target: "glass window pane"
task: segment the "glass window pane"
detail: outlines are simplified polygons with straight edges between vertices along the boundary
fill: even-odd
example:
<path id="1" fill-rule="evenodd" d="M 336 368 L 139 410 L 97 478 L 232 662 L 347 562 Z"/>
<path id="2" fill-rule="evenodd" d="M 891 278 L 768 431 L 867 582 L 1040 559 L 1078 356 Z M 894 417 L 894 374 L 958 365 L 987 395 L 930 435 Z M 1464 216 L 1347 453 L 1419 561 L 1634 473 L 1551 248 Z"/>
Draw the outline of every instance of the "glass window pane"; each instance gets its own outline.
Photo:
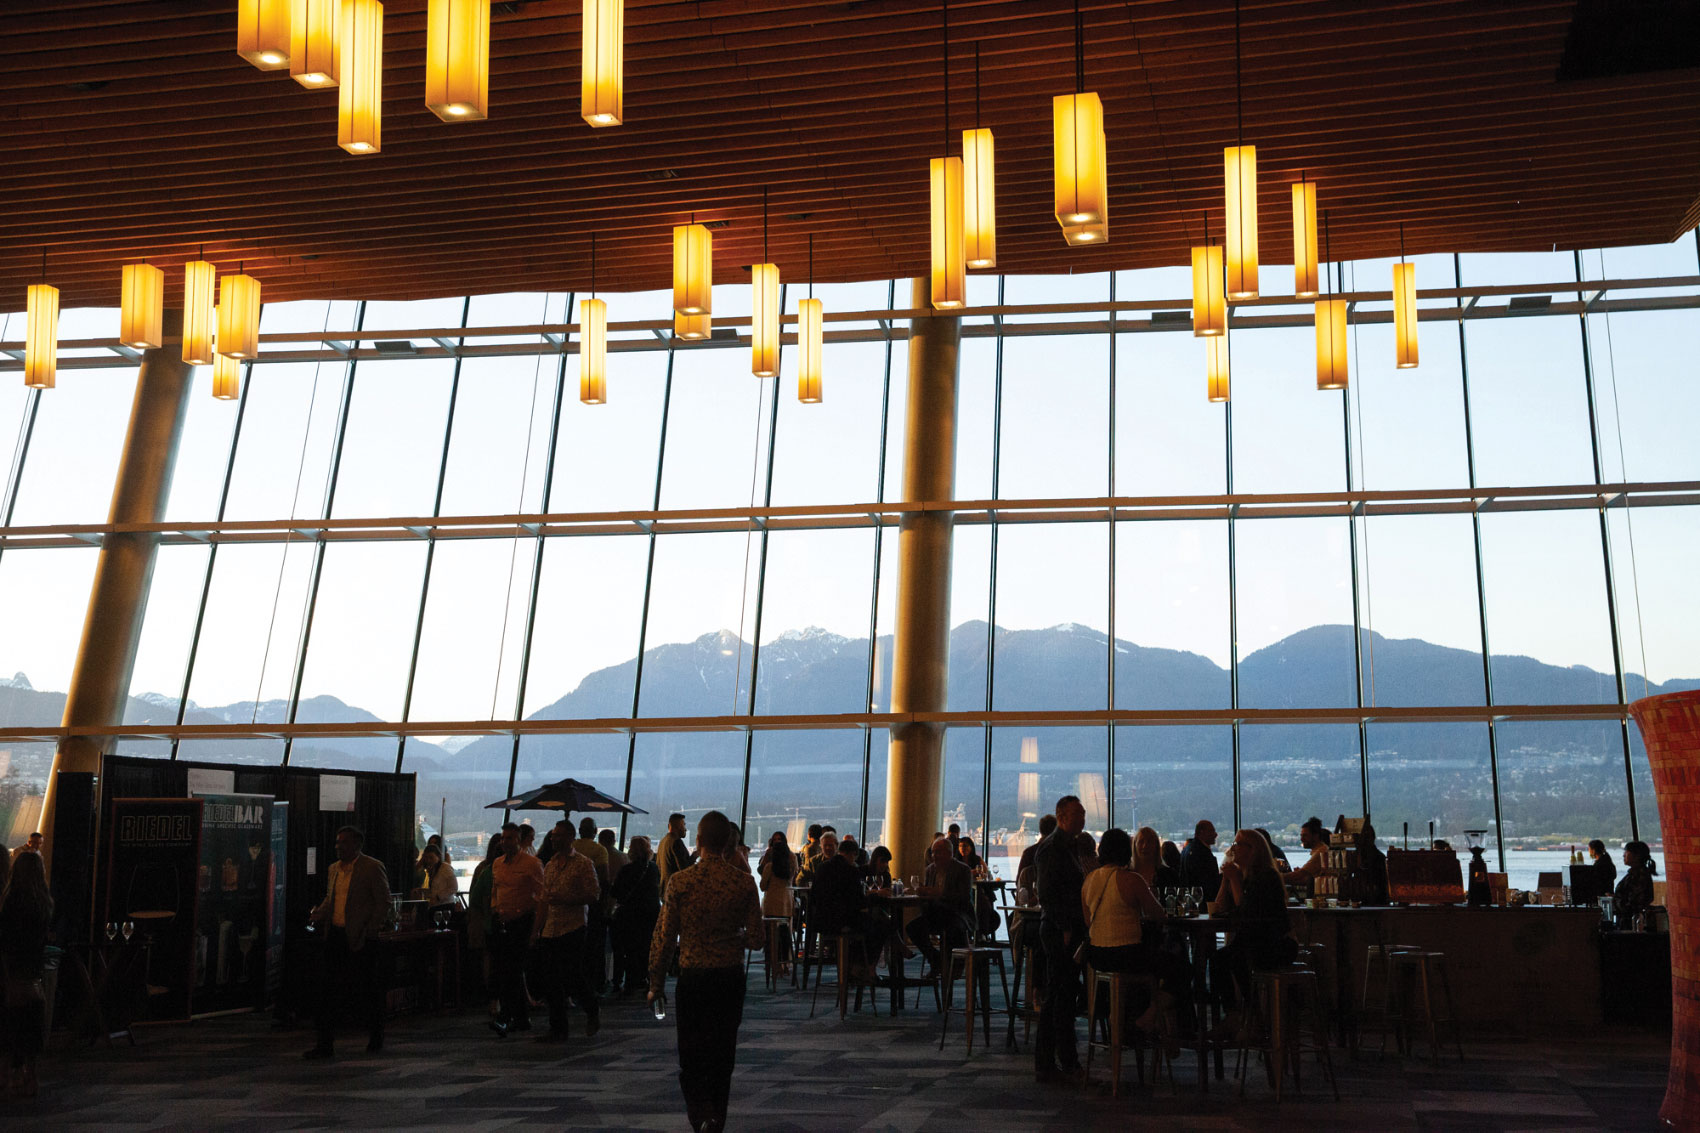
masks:
<path id="1" fill-rule="evenodd" d="M 58 725 L 64 717 L 64 695 L 69 686 L 87 610 L 88 599 L 98 555 L 94 548 L 7 550 L 0 557 L 0 593 L 8 597 L 0 603 L 0 726 Z"/>
<path id="2" fill-rule="evenodd" d="M 5 470 L 0 476 L 0 508 L 10 498 L 16 461 L 23 442 L 29 402 L 32 391 L 23 386 L 20 380 L 0 380 L 0 468 Z"/>
<path id="3" fill-rule="evenodd" d="M 1615 509 L 1608 512 L 1619 617 L 1624 653 L 1624 667 L 1631 672 L 1627 693 L 1631 699 L 1700 685 L 1700 599 L 1696 598 L 1693 582 L 1694 563 L 1700 562 L 1700 506 Z"/>
<path id="4" fill-rule="evenodd" d="M 1511 887 L 1534 889 L 1541 871 L 1565 871 L 1569 852 L 1598 837 L 1615 849 L 1630 837 L 1622 726 L 1616 721 L 1505 721 L 1496 725 L 1502 815 Z"/>
<path id="5" fill-rule="evenodd" d="M 624 797 L 631 742 L 629 735 L 545 735 L 521 737 L 514 777 L 514 791 L 521 792 L 572 777 L 619 799 Z M 488 757 L 480 755 L 474 772 L 492 777 L 500 771 L 503 793 L 506 789 L 506 761 L 512 749 L 512 739 L 490 736 Z M 648 815 L 632 815 L 627 819 L 626 836 L 642 834 L 650 835 L 653 850 L 666 826 L 666 815 L 652 812 Z M 544 811 L 512 812 L 534 823 L 541 835 L 555 818 Z M 494 831 L 502 811 L 486 809 L 484 823 Z M 487 797 L 486 802 L 502 797 L 500 792 Z M 617 828 L 618 816 L 610 816 Z"/>
<path id="6" fill-rule="evenodd" d="M 557 359 L 551 355 L 463 359 L 456 394 L 439 515 L 490 515 L 541 511 L 544 476 L 553 411 Z"/>
<path id="7" fill-rule="evenodd" d="M 1459 851 L 1467 868 L 1465 830 L 1486 830 L 1488 869 L 1498 872 L 1499 864 L 1487 725 L 1471 723 L 1366 724 L 1367 761 L 1372 817 L 1378 838 L 1385 846 L 1410 847 L 1428 848 L 1431 822 L 1435 838 L 1445 840 Z M 1509 884 L 1521 888 L 1534 888 L 1513 880 Z"/>
<path id="8" fill-rule="evenodd" d="M 1603 476 L 1608 481 L 1700 480 L 1700 446 L 1693 444 L 1692 423 L 1700 417 L 1700 384 L 1693 380 L 1693 360 L 1700 355 L 1700 309 L 1590 314 L 1588 332 L 1600 433 Z"/>
<path id="9" fill-rule="evenodd" d="M 1232 644 L 1230 628 L 1226 521 L 1153 521 L 1116 524 L 1116 617 L 1115 704 L 1120 709 L 1186 708 L 1230 708 L 1229 654 Z"/>
<path id="10" fill-rule="evenodd" d="M 1479 705 L 1485 703 L 1473 525 L 1468 515 L 1373 516 L 1358 521 L 1363 647 L 1364 701 L 1370 706 Z"/>
<path id="11" fill-rule="evenodd" d="M 611 363 L 609 401 L 599 406 L 586 405 L 578 399 L 576 361 L 570 360 L 561 408 L 549 509 L 555 512 L 653 509 L 656 504 L 656 482 L 664 401 L 667 397 L 668 353 L 659 351 L 643 353 L 620 353 Z M 676 411 L 681 407 L 675 383 L 672 405 Z"/>
<path id="12" fill-rule="evenodd" d="M 233 436 L 238 415 L 238 403 L 211 397 L 211 367 L 196 367 L 179 445 L 173 464 L 169 497 L 164 517 L 167 521 L 212 520 L 218 517 Z M 244 381 L 250 380 L 255 367 L 244 367 Z M 265 428 L 265 423 L 252 422 L 250 427 Z"/>
<path id="13" fill-rule="evenodd" d="M 1038 524 L 1015 523 L 998 527 L 996 663 L 994 673 L 994 709 L 1104 708 L 1107 704 L 1108 658 L 1108 525 L 1100 523 Z"/>
<path id="14" fill-rule="evenodd" d="M 757 680 L 757 714 L 797 714 L 858 713 L 866 710 L 868 665 L 867 640 L 873 564 L 873 533 L 868 529 L 772 531 L 768 537 L 766 579 L 762 597 L 761 647 Z"/>
<path id="15" fill-rule="evenodd" d="M 759 539 L 751 532 L 664 535 L 657 538 L 645 643 L 646 653 L 639 711 L 642 716 L 715 716 L 747 713 L 753 651 L 748 639 L 755 615 Z"/>
<path id="16" fill-rule="evenodd" d="M 350 300 L 299 300 L 286 302 L 268 302 L 263 304 L 261 314 L 261 335 L 282 334 L 327 335 L 354 330 L 360 303 Z M 316 351 L 326 349 L 321 340 L 283 343 L 261 343 L 261 353 L 282 351 L 289 352 Z"/>
<path id="17" fill-rule="evenodd" d="M 1318 724 L 1314 725 L 1245 725 L 1240 729 L 1241 803 L 1241 827 L 1265 828 L 1295 868 L 1307 860 L 1308 852 L 1301 848 L 1299 826 L 1310 816 L 1320 817 L 1331 829 L 1338 815 L 1359 816 L 1364 813 L 1361 750 L 1356 724 Z"/>
<path id="18" fill-rule="evenodd" d="M 322 516 L 347 364 L 341 363 L 272 363 L 253 367 L 247 380 L 242 425 L 231 474 L 225 513 L 227 519 L 270 519 Z"/>
<path id="19" fill-rule="evenodd" d="M 661 507 L 667 509 L 757 506 L 763 502 L 769 419 L 775 383 L 751 376 L 749 352 L 741 348 L 680 350 L 675 352 L 661 490 Z"/>
<path id="20" fill-rule="evenodd" d="M 1115 729 L 1115 824 L 1131 833 L 1142 826 L 1152 826 L 1164 838 L 1183 846 L 1200 820 L 1211 820 L 1225 836 L 1222 841 L 1231 841 L 1234 816 L 1232 744 L 1232 729 L 1225 726 L 1123 726 Z"/>
<path id="21" fill-rule="evenodd" d="M 997 377 L 996 343 L 990 339 L 965 339 L 960 343 L 956 433 L 955 496 L 964 500 L 988 499 L 993 497 L 992 475 Z M 899 424 L 905 420 L 898 387 L 894 385 L 892 444 L 902 446 L 904 433 Z M 902 499 L 902 479 L 888 485 L 888 499 Z"/>
<path id="22" fill-rule="evenodd" d="M 888 729 L 870 729 L 868 733 L 868 762 L 865 836 L 868 847 L 885 844 L 885 824 L 888 789 L 890 734 Z"/>
<path id="23" fill-rule="evenodd" d="M 1006 499 L 1099 497 L 1108 494 L 1108 420 L 1109 338 L 1106 334 L 1006 338 L 1004 342 L 997 495 Z"/>
<path id="24" fill-rule="evenodd" d="M 947 711 L 980 711 L 987 707 L 988 606 L 989 602 L 991 528 L 987 525 L 959 526 L 952 531 L 952 571 Z M 900 567 L 896 586 L 901 590 L 902 580 Z M 894 552 L 891 563 L 898 561 Z"/>
<path id="25" fill-rule="evenodd" d="M 1238 613 L 1239 693 L 1242 708 L 1356 707 L 1357 699 L 1348 522 L 1338 518 L 1242 520 L 1235 527 Z"/>
<path id="26" fill-rule="evenodd" d="M 339 517 L 370 516 L 422 517 L 432 515 L 443 451 L 444 429 L 454 368 L 452 361 L 446 359 L 399 362 L 362 362 L 355 371 L 345 436 L 336 475 L 333 515 Z"/>
<path id="27" fill-rule="evenodd" d="M 576 315 L 576 305 L 569 308 L 569 300 L 575 297 L 565 292 L 521 292 L 474 296 L 470 297 L 466 328 L 525 326 L 558 324 L 570 321 L 569 310 Z M 465 339 L 468 345 L 484 345 L 542 341 L 536 336 L 483 336 Z"/>
<path id="28" fill-rule="evenodd" d="M 881 419 L 883 408 L 886 349 L 884 343 L 845 343 L 826 346 L 823 359 L 823 402 L 803 405 L 795 398 L 797 349 L 782 351 L 782 371 L 777 387 L 779 400 L 774 459 L 772 504 L 783 505 L 874 501 L 878 488 Z"/>
<path id="29" fill-rule="evenodd" d="M 546 541 L 540 578 L 526 685 L 525 716 L 552 718 L 626 718 L 632 714 L 636 659 L 642 628 L 644 585 L 649 553 L 649 536 L 561 537 Z"/>
<path id="30" fill-rule="evenodd" d="M 104 523 L 109 517 L 115 480 L 129 421 L 137 377 L 134 367 L 91 370 L 60 370 L 55 390 L 42 391 L 10 521 L 15 526 Z"/>
<path id="31" fill-rule="evenodd" d="M 182 740 L 178 746 L 177 758 L 182 761 L 244 764 L 256 766 L 277 766 L 283 762 L 285 744 L 282 740 L 267 738 L 237 740 Z M 309 753 L 314 749 L 302 744 L 299 749 L 304 753 Z M 185 723 L 197 722 L 190 717 Z M 394 740 L 389 743 L 393 752 Z"/>
<path id="32" fill-rule="evenodd" d="M 1010 305 L 1043 304 L 1103 304 L 1109 301 L 1110 273 L 1004 275 L 1003 303 Z M 1102 311 L 1073 314 L 1034 314 L 1011 317 L 1010 322 L 1050 323 L 1055 322 L 1100 321 L 1105 317 Z"/>
<path id="33" fill-rule="evenodd" d="M 1567 316 L 1472 319 L 1465 323 L 1471 422 L 1477 483 L 1484 486 L 1557 485 L 1592 483 L 1595 479 L 1578 319 Z"/>
<path id="34" fill-rule="evenodd" d="M 163 545 L 158 548 L 146 602 L 146 609 L 134 663 L 123 723 L 175 724 L 188 659 L 210 560 L 210 546 Z"/>
<path id="35" fill-rule="evenodd" d="M 1311 326 L 1242 330 L 1231 335 L 1233 468 L 1232 491 L 1239 493 L 1284 493 L 1340 490 L 1346 486 L 1342 393 L 1316 390 L 1315 333 Z"/>
<path id="36" fill-rule="evenodd" d="M 1525 283 L 1558 283 L 1576 280 L 1574 253 L 1568 251 L 1546 252 L 1465 254 L 1460 257 L 1460 271 L 1464 286 L 1495 286 Z M 1493 302 L 1505 302 L 1502 298 Z"/>
<path id="37" fill-rule="evenodd" d="M 1118 335 L 1116 350 L 1116 384 L 1115 495 L 1126 496 L 1222 494 L 1226 489 L 1225 406 L 1207 401 L 1204 342 L 1188 334 L 1150 332 Z"/>
<path id="38" fill-rule="evenodd" d="M 985 774 L 987 766 L 986 731 L 979 727 L 948 728 L 945 736 L 941 800 L 941 832 L 945 832 L 952 823 L 959 825 L 964 836 L 972 837 L 989 865 L 994 855 L 986 853 Z"/>
<path id="39" fill-rule="evenodd" d="M 55 745 L 48 743 L 8 743 L 0 743 L 0 837 L 4 837 L 6 847 L 22 846 L 40 828 L 44 793 L 55 752 Z"/>
<path id="40" fill-rule="evenodd" d="M 190 683 L 190 700 L 207 707 L 224 706 L 234 722 L 250 722 L 257 718 L 274 723 L 284 720 L 315 552 L 309 544 L 228 544 L 217 546 L 211 584 Z"/>
<path id="41" fill-rule="evenodd" d="M 739 733 L 640 733 L 636 738 L 629 801 L 649 814 L 632 818 L 628 828 L 657 837 L 665 830 L 667 814 L 682 812 L 691 830 L 708 810 L 719 810 L 736 823 L 742 811 L 746 737 Z"/>
<path id="42" fill-rule="evenodd" d="M 461 296 L 408 301 L 369 300 L 365 303 L 361 329 L 365 331 L 394 330 L 421 330 L 457 328 L 462 325 L 466 300 Z M 430 344 L 430 339 L 422 339 L 421 344 Z"/>
<path id="43" fill-rule="evenodd" d="M 328 544 L 313 611 L 312 633 L 301 685 L 301 718 L 305 718 L 308 699 L 325 698 L 314 710 L 320 720 L 400 719 L 419 608 L 425 553 L 423 543 L 370 543 Z"/>
<path id="44" fill-rule="evenodd" d="M 841 837 L 854 835 L 860 838 L 863 773 L 863 734 L 858 730 L 758 732 L 754 734 L 743 837 L 757 859 L 774 831 L 784 832 L 793 851 L 800 850 L 806 840 L 807 827 L 813 823 L 833 826 Z"/>
<path id="45" fill-rule="evenodd" d="M 514 714 L 534 557 L 538 546 L 535 539 L 457 539 L 437 542 L 432 557 L 411 702 L 406 715 L 409 720 L 469 720 L 510 718 Z"/>
<path id="46" fill-rule="evenodd" d="M 993 729 L 991 783 L 990 847 L 981 851 L 989 866 L 998 867 L 1005 878 L 1015 878 L 1020 852 L 1037 828 L 1040 815 L 1054 812 L 1057 799 L 1068 794 L 1078 795 L 1086 809 L 1086 830 L 1096 838 L 1109 826 L 1108 767 L 1108 732 L 1104 727 L 1002 728 Z"/>
<path id="47" fill-rule="evenodd" d="M 1483 567 L 1489 641 L 1493 656 L 1494 699 L 1499 704 L 1616 703 L 1618 695 L 1607 606 L 1599 519 L 1587 510 L 1486 514 L 1481 517 Z"/>
<path id="48" fill-rule="evenodd" d="M 1420 322 L 1418 369 L 1397 370 L 1393 323 L 1354 324 L 1355 347 L 1351 399 L 1354 409 L 1353 461 L 1356 486 L 1373 490 L 1420 489 L 1469 486 L 1469 469 L 1463 401 L 1459 337 L 1455 322 Z M 1418 286 L 1451 286 L 1450 269 L 1443 280 L 1422 278 Z"/>

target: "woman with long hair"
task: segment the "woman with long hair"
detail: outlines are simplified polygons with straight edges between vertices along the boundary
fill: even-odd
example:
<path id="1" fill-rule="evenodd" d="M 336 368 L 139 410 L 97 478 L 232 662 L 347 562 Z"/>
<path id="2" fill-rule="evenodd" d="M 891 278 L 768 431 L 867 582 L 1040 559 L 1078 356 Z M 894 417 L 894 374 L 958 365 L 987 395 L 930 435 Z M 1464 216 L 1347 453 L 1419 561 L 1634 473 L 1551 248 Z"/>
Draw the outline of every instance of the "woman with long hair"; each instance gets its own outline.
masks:
<path id="1" fill-rule="evenodd" d="M 1160 837 L 1153 827 L 1147 826 L 1139 828 L 1133 839 L 1133 869 L 1153 891 L 1178 888 L 1181 884 L 1178 873 L 1163 863 Z M 1100 857 L 1102 860 L 1103 850 L 1100 845 Z"/>
<path id="2" fill-rule="evenodd" d="M 9 1086 L 22 1097 L 34 1097 L 37 1091 L 37 1061 L 45 1042 L 44 1023 L 47 1004 L 41 980 L 53 906 L 45 878 L 43 860 L 38 853 L 22 853 L 11 864 L 10 876 L 0 897 L 0 962 L 4 967 L 4 995 L 0 1012 L 6 1023 L 0 1034 L 9 1054 Z"/>
<path id="3" fill-rule="evenodd" d="M 796 856 L 790 849 L 785 831 L 776 830 L 771 836 L 758 866 L 762 915 L 766 917 L 786 917 L 789 923 L 795 916 L 795 902 L 791 887 L 798 871 Z M 781 975 L 789 977 L 789 928 L 787 927 L 780 948 L 781 956 L 768 955 L 765 961 Z"/>
<path id="4" fill-rule="evenodd" d="M 420 854 L 420 868 L 423 874 L 423 881 L 416 894 L 427 901 L 430 907 L 452 905 L 458 892 L 458 883 L 452 868 L 443 860 L 440 849 L 429 843 Z"/>
<path id="5" fill-rule="evenodd" d="M 1658 868 L 1652 860 L 1650 850 L 1645 842 L 1637 840 L 1626 843 L 1623 849 L 1625 872 L 1614 893 L 1614 913 L 1619 928 L 1633 928 L 1637 917 L 1653 903 L 1654 895 L 1653 877 Z"/>
<path id="6" fill-rule="evenodd" d="M 1171 1036 L 1190 1024 L 1193 1014 L 1190 1002 L 1191 974 L 1184 962 L 1157 946 L 1158 935 L 1146 932 L 1143 921 L 1161 921 L 1167 918 L 1163 906 L 1134 863 L 1135 843 L 1124 830 L 1113 828 L 1104 833 L 1099 843 L 1100 867 L 1087 876 L 1082 889 L 1082 906 L 1088 932 L 1087 959 L 1093 970 L 1150 973 L 1158 977 L 1161 994 L 1133 1024 L 1144 1030 L 1153 1030 L 1160 1012 L 1177 1009 Z"/>
<path id="7" fill-rule="evenodd" d="M 1239 876 L 1234 908 L 1229 915 L 1234 928 L 1228 944 L 1216 953 L 1212 982 L 1228 1012 L 1220 1030 L 1229 1036 L 1244 1031 L 1247 1022 L 1238 1005 L 1251 999 L 1253 970 L 1269 970 L 1293 961 L 1298 950 L 1290 935 L 1284 882 L 1276 868 L 1269 844 L 1255 829 L 1240 829 L 1234 838 L 1234 858 Z"/>

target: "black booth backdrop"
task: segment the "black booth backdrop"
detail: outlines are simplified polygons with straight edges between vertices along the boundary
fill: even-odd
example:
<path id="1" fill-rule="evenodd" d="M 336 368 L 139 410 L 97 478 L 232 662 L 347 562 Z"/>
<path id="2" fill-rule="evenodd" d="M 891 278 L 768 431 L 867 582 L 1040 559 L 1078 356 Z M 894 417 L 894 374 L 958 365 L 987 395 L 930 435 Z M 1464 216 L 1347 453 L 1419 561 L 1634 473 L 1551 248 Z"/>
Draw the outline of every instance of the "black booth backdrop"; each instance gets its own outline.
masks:
<path id="1" fill-rule="evenodd" d="M 106 755 L 100 785 L 101 843 L 104 854 L 112 799 L 185 797 L 188 793 L 188 773 L 191 768 L 234 772 L 234 794 L 264 794 L 288 803 L 287 908 L 284 989 L 279 1007 L 287 1013 L 298 1001 L 303 977 L 303 930 L 309 910 L 323 897 L 325 870 L 334 857 L 334 833 L 345 824 L 359 827 L 365 835 L 364 852 L 384 863 L 393 894 L 410 888 L 416 826 L 414 774 L 296 767 L 266 767 Z M 355 779 L 354 811 L 320 811 L 321 774 L 345 775 Z M 94 908 L 105 908 L 105 859 L 101 856 Z M 316 875 L 307 876 L 308 848 L 316 848 Z"/>

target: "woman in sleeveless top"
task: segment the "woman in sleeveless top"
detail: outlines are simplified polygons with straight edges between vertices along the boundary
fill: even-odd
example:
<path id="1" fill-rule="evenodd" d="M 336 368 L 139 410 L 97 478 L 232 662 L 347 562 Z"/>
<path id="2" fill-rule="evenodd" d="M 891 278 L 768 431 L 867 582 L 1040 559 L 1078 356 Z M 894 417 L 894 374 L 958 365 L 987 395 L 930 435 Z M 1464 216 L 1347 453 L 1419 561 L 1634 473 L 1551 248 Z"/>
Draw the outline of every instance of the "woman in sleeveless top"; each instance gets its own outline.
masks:
<path id="1" fill-rule="evenodd" d="M 1181 1034 L 1190 1033 L 1194 1019 L 1191 1003 L 1191 972 L 1184 961 L 1156 947 L 1155 933 L 1148 940 L 1143 921 L 1163 921 L 1167 914 L 1144 879 L 1132 868 L 1133 844 L 1128 834 L 1119 828 L 1106 831 L 1099 844 L 1100 867 L 1088 874 L 1082 890 L 1082 904 L 1088 928 L 1087 960 L 1095 970 L 1154 974 L 1162 991 L 1173 997 L 1177 1007 Z M 1149 1025 L 1155 1018 L 1149 1010 L 1135 1025 Z"/>

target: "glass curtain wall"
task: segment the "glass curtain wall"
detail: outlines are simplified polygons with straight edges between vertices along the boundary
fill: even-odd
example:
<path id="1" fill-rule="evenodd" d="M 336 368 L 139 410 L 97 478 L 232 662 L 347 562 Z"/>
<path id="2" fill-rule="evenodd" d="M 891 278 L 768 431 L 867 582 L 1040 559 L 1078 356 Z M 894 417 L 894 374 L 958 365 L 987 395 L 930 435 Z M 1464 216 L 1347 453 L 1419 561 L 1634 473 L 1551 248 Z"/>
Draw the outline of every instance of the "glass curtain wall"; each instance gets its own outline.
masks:
<path id="1" fill-rule="evenodd" d="M 1395 370 L 1390 325 L 1354 324 L 1349 390 L 1316 392 L 1309 326 L 1253 326 L 1233 332 L 1233 401 L 1206 402 L 1200 340 L 1102 306 L 1184 289 L 1174 271 L 974 280 L 976 304 L 1079 302 L 1078 314 L 967 319 L 961 354 L 956 499 L 971 502 L 953 536 L 949 710 L 973 713 L 1331 712 L 1299 722 L 1117 718 L 1100 725 L 975 722 L 947 734 L 944 811 L 1006 875 L 1058 794 L 1080 794 L 1092 828 L 1147 825 L 1180 841 L 1199 819 L 1264 827 L 1289 847 L 1305 817 L 1364 813 L 1395 843 L 1483 828 L 1520 885 L 1575 843 L 1659 837 L 1644 751 L 1623 722 L 1518 719 L 1527 706 L 1605 705 L 1700 684 L 1700 609 L 1686 580 L 1700 552 L 1700 509 L 1690 507 L 1349 509 L 1348 493 L 1473 491 L 1631 482 L 1664 487 L 1700 479 L 1700 458 L 1680 424 L 1694 417 L 1700 309 L 1529 315 L 1492 295 L 1483 317 L 1424 320 L 1418 370 Z M 212 402 L 200 373 L 168 510 L 172 520 L 385 521 L 386 532 L 161 548 L 125 719 L 134 724 L 444 722 L 428 737 L 124 741 L 127 753 L 414 771 L 422 820 L 474 861 L 500 816 L 485 804 L 556 777 L 582 777 L 645 808 L 625 832 L 659 835 L 669 812 L 727 811 L 753 846 L 817 822 L 881 838 L 887 732 L 839 719 L 888 710 L 896 531 L 863 515 L 836 526 L 744 521 L 737 509 L 876 505 L 901 498 L 907 344 L 873 317 L 825 349 L 825 402 L 797 404 L 792 346 L 777 382 L 752 378 L 744 349 L 615 338 L 605 406 L 578 402 L 574 356 L 549 338 L 525 355 L 252 364 L 238 403 Z M 101 522 L 136 371 L 67 371 L 54 392 L 0 394 L 5 527 Z M 0 546 L 0 613 L 0 727 L 56 724 L 81 628 L 96 551 Z M 575 304 L 559 292 L 403 303 L 289 303 L 267 307 L 262 330 L 319 332 L 564 323 Z M 1700 273 L 1692 237 L 1672 246 L 1547 257 L 1422 257 L 1419 286 L 1597 281 Z M 28 831 L 51 758 L 50 744 L 0 742 L 0 836 Z M 1278 515 L 1191 506 L 1226 493 L 1314 493 L 1343 503 L 1333 514 Z M 904 281 L 817 288 L 831 311 L 904 306 L 909 286 Z M 1129 505 L 1031 516 L 984 501 L 1132 500 Z M 1385 288 L 1388 260 L 1338 266 L 1346 287 Z M 491 517 L 484 538 L 438 537 L 434 517 Z M 1473 722 L 1377 719 L 1378 710 L 1477 710 Z M 650 318 L 664 297 L 616 296 L 617 317 Z M 488 734 L 513 720 L 575 722 L 565 732 Z M 584 530 L 515 525 L 539 513 L 570 518 Z M 750 716 L 797 718 L 783 731 L 737 728 Z M 93 337 L 115 312 L 79 312 Z M 713 731 L 665 721 L 725 718 Z"/>

